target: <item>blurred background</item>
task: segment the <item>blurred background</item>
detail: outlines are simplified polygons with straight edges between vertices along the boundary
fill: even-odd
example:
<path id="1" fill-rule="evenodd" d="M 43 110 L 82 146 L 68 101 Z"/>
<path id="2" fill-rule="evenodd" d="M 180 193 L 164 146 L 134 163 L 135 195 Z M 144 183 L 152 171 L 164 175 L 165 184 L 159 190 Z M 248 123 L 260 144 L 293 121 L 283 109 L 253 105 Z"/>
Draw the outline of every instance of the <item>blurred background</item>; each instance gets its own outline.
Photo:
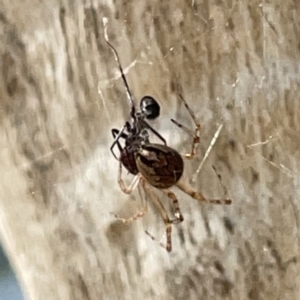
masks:
<path id="1" fill-rule="evenodd" d="M 28 300 L 162 299 L 248 300 L 300 300 L 299 229 L 300 203 L 300 8 L 298 0 L 274 1 L 241 0 L 103 1 L 44 0 L 38 1 L 2 0 L 0 6 L 0 238 Z M 233 202 L 231 206 L 202 205 L 174 187 L 185 221 L 172 228 L 173 252 L 169 254 L 144 234 L 145 229 L 164 242 L 165 226 L 157 210 L 149 202 L 149 212 L 143 219 L 127 225 L 117 221 L 111 213 L 126 217 L 134 215 L 142 206 L 138 190 L 131 195 L 122 194 L 118 185 L 118 161 L 111 155 L 112 128 L 121 128 L 129 118 L 129 105 L 113 54 L 104 40 L 103 18 L 107 20 L 107 36 L 117 50 L 137 105 L 142 96 L 150 94 L 161 104 L 161 117 L 150 124 L 166 138 L 169 145 L 180 152 L 188 152 L 192 139 L 169 121 L 172 117 L 194 130 L 194 125 L 177 95 L 182 93 L 201 124 L 201 140 L 195 161 L 186 161 L 183 180 L 209 198 L 223 198 L 224 192 L 212 167 L 218 170 Z M 197 170 L 215 134 L 222 125 L 222 129 L 201 171 Z M 173 212 L 168 200 L 161 191 L 155 190 L 171 216 Z M 124 178 L 128 184 L 132 178 L 124 173 Z"/>
<path id="2" fill-rule="evenodd" d="M 3 249 L 0 243 L 0 295 L 1 295 L 0 299 L 3 300 L 23 300 L 24 298 L 18 282 L 13 271 L 5 254 Z"/>

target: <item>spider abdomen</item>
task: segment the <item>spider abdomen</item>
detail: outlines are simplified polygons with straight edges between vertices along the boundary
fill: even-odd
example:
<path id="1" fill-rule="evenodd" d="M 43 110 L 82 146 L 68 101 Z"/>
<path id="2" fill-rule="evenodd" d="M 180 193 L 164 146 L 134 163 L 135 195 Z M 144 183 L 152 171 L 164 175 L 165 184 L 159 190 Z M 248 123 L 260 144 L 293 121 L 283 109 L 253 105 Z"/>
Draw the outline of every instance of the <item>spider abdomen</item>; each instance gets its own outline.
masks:
<path id="1" fill-rule="evenodd" d="M 157 188 L 161 189 L 165 189 L 169 188 L 177 183 L 181 177 L 183 172 L 184 166 L 183 160 L 180 154 L 175 150 L 167 146 L 159 144 L 150 144 L 142 145 L 135 155 L 136 159 L 136 164 L 139 171 L 146 179 L 151 185 Z"/>

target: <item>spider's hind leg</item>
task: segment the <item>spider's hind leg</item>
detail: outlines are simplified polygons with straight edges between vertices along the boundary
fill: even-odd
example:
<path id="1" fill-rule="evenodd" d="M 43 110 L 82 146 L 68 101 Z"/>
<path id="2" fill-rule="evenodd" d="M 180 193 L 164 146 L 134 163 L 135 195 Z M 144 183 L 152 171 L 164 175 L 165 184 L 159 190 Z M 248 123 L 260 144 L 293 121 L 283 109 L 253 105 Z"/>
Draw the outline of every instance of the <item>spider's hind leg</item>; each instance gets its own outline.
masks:
<path id="1" fill-rule="evenodd" d="M 200 132 L 201 126 L 199 122 L 195 116 L 194 112 L 191 110 L 186 101 L 180 93 L 179 96 L 181 100 L 185 106 L 196 126 L 194 130 L 194 131 L 190 129 L 184 125 L 173 119 L 170 120 L 174 123 L 174 124 L 193 137 L 192 145 L 191 147 L 191 151 L 188 153 L 182 154 L 185 158 L 192 159 L 194 158 L 197 152 L 197 149 L 200 142 Z"/>

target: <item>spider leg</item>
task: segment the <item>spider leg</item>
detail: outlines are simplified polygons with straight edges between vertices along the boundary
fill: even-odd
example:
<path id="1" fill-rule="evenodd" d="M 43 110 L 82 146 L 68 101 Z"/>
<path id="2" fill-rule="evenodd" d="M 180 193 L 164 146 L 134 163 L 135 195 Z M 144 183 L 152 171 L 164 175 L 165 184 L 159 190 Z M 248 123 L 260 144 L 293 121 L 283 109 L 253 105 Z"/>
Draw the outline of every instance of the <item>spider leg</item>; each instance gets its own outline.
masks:
<path id="1" fill-rule="evenodd" d="M 128 135 L 124 133 L 125 128 L 126 130 L 127 124 L 125 124 L 120 131 L 117 129 L 112 129 L 112 134 L 114 138 L 114 140 L 110 148 L 110 150 L 116 159 L 118 160 L 118 159 L 113 150 L 116 144 L 117 145 L 121 153 L 122 149 L 122 148 L 119 142 L 119 139 L 122 138 L 126 139 L 126 138 Z"/>
<path id="2" fill-rule="evenodd" d="M 136 110 L 132 94 L 131 92 L 127 81 L 122 67 L 121 64 L 119 56 L 116 50 L 109 41 L 107 35 L 106 31 L 107 29 L 105 25 L 105 32 L 104 37 L 106 41 L 106 42 L 111 49 L 114 55 L 115 61 L 117 62 L 119 70 L 121 74 L 122 79 L 126 90 L 126 94 L 131 106 L 131 111 L 130 113 L 132 118 L 134 119 L 137 117 L 135 116 Z"/>
<path id="3" fill-rule="evenodd" d="M 201 126 L 197 119 L 196 118 L 194 112 L 191 110 L 186 101 L 180 93 L 179 96 L 186 108 L 193 120 L 196 126 L 194 131 L 185 126 L 173 119 L 170 120 L 174 123 L 174 124 L 193 137 L 193 139 L 190 153 L 183 154 L 181 155 L 189 159 L 193 159 L 195 156 L 196 155 L 198 146 L 200 142 L 200 132 Z"/>
<path id="4" fill-rule="evenodd" d="M 126 224 L 131 224 L 131 223 L 139 218 L 142 218 L 148 211 L 147 207 L 142 207 L 134 216 L 127 218 L 123 218 L 118 216 L 117 214 L 113 213 L 112 213 L 117 220 L 121 221 Z"/>
<path id="5" fill-rule="evenodd" d="M 112 130 L 112 134 L 115 140 L 116 136 L 118 136 L 120 132 L 120 130 L 116 129 L 112 129 L 111 132 Z M 122 133 L 121 134 L 118 139 L 122 138 L 125 139 L 128 137 L 128 134 Z"/>
<path id="6" fill-rule="evenodd" d="M 141 209 L 133 216 L 129 218 L 124 218 L 120 217 L 116 214 L 114 213 L 112 213 L 115 217 L 117 220 L 121 221 L 126 224 L 130 224 L 134 221 L 145 216 L 148 211 L 148 207 L 147 202 L 146 200 L 144 205 L 143 201 L 142 200 L 142 205 Z M 141 198 L 143 200 L 144 198 L 144 196 L 143 198 L 140 192 Z M 138 187 L 140 188 L 140 184 Z M 140 191 L 140 189 L 138 190 Z"/>
<path id="7" fill-rule="evenodd" d="M 214 171 L 215 172 L 217 176 L 221 186 L 222 186 L 225 197 L 227 197 L 228 193 L 227 189 L 224 184 L 223 184 L 221 175 L 218 173 L 216 168 L 214 167 L 216 166 L 212 166 Z"/>
<path id="8" fill-rule="evenodd" d="M 126 194 L 131 194 L 131 193 L 138 185 L 141 178 L 141 174 L 139 173 L 136 175 L 134 177 L 131 183 L 128 187 L 126 186 L 124 181 L 122 178 L 122 163 L 123 162 L 119 161 L 119 167 L 118 182 L 122 191 Z"/>
<path id="9" fill-rule="evenodd" d="M 128 136 L 127 134 L 123 133 L 120 135 L 119 136 L 120 131 L 117 129 L 112 129 L 111 131 L 113 136 L 116 141 L 114 141 L 111 147 L 111 149 L 110 149 L 114 156 L 116 157 L 116 156 L 113 151 L 113 147 L 116 145 L 117 145 L 120 152 L 122 152 L 122 147 L 119 141 L 120 138 L 126 139 Z M 118 136 L 118 139 L 115 138 Z"/>
<path id="10" fill-rule="evenodd" d="M 172 221 L 173 224 L 177 224 L 183 222 L 184 219 L 182 215 L 179 207 L 178 200 L 175 194 L 174 193 L 167 189 L 163 189 L 162 192 L 164 192 L 172 202 L 172 206 L 173 205 L 175 211 L 174 216 L 175 214 L 176 219 Z"/>
<path id="11" fill-rule="evenodd" d="M 195 191 L 190 187 L 186 184 L 180 181 L 176 183 L 177 187 L 178 187 L 184 192 L 192 197 L 192 198 L 201 202 L 209 203 L 214 204 L 230 205 L 232 203 L 231 199 L 207 199 L 200 193 Z"/>
<path id="12" fill-rule="evenodd" d="M 165 139 L 153 128 L 148 123 L 142 119 L 139 119 L 139 122 L 143 124 L 143 126 L 147 128 L 153 132 L 151 133 L 154 133 L 165 145 L 167 144 Z"/>
<path id="13" fill-rule="evenodd" d="M 166 244 L 162 243 L 163 242 L 158 242 L 160 246 L 164 248 L 169 252 L 173 251 L 172 250 L 172 243 L 171 238 L 172 228 L 172 224 L 177 223 L 178 223 L 178 217 L 174 220 L 170 220 L 166 210 L 162 204 L 160 200 L 153 190 L 150 188 L 146 181 L 143 178 L 142 182 L 145 192 L 147 192 L 155 206 L 157 207 L 164 221 L 166 228 Z M 156 241 L 156 238 L 151 234 L 147 231 L 144 232 L 154 241 Z"/>

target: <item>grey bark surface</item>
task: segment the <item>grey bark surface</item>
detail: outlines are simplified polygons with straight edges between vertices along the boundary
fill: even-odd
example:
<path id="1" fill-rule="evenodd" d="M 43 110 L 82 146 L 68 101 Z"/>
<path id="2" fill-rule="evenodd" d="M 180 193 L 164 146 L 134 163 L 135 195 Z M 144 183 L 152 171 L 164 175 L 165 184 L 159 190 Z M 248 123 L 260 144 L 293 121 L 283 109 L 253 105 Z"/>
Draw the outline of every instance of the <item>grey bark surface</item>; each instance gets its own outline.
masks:
<path id="1" fill-rule="evenodd" d="M 91 299 L 300 299 L 299 241 L 300 153 L 300 9 L 298 1 L 196 1 L 63 1 L 29 1 L 3 0 L 0 4 L 0 112 L 0 168 L 1 172 L 0 195 L 0 236 L 28 299 Z M 112 140 L 111 128 L 120 128 L 129 117 L 129 106 L 112 52 L 104 41 L 103 17 L 108 19 L 108 37 L 117 49 L 130 86 L 137 102 L 145 94 L 153 95 L 161 104 L 162 116 L 152 124 L 167 140 L 170 146 L 183 153 L 190 149 L 192 139 L 170 122 L 171 117 L 193 128 L 192 123 L 177 95 L 181 92 L 201 122 L 201 141 L 195 161 L 186 161 L 184 180 L 209 198 L 223 198 L 224 194 L 212 166 L 218 170 L 233 202 L 231 206 L 202 205 L 174 188 L 185 220 L 182 224 L 173 227 L 173 252 L 169 254 L 144 234 L 147 229 L 159 239 L 164 236 L 164 224 L 157 211 L 150 205 L 148 215 L 128 226 L 117 221 L 111 212 L 127 217 L 133 215 L 142 205 L 138 191 L 129 196 L 122 193 L 117 182 L 118 164 L 109 151 Z M 223 129 L 196 181 L 191 181 L 217 129 L 222 124 Z M 167 208 L 169 201 L 163 193 L 156 191 Z"/>

